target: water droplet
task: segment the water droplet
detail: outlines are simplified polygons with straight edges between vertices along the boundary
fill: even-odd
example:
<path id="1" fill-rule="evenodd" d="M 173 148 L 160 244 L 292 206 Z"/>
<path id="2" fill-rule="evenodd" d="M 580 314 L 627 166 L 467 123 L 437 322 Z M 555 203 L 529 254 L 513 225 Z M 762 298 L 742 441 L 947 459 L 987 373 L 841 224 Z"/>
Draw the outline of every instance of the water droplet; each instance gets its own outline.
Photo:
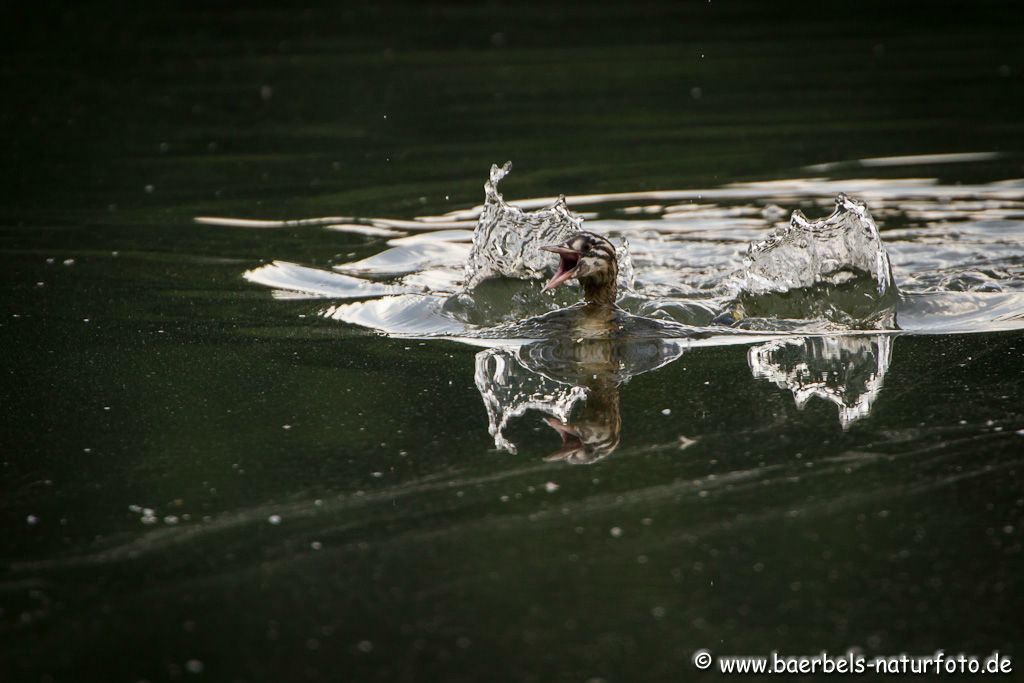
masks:
<path id="1" fill-rule="evenodd" d="M 282 522 L 282 518 L 280 515 L 275 514 L 268 516 L 267 520 L 270 524 L 274 525 L 278 525 Z"/>

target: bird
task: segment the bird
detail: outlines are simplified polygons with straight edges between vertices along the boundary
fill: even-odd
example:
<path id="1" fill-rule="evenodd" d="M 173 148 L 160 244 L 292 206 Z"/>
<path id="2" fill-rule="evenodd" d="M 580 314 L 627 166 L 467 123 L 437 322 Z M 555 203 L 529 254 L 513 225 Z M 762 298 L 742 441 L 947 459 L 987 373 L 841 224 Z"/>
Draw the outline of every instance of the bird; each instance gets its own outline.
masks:
<path id="1" fill-rule="evenodd" d="M 579 231 L 570 235 L 561 245 L 541 246 L 542 250 L 558 254 L 560 258 L 558 267 L 554 275 L 543 288 L 542 292 L 547 292 L 572 279 L 578 280 L 583 291 L 583 299 L 587 306 L 596 308 L 615 309 L 618 271 L 618 265 L 615 247 L 607 238 L 589 231 Z"/>
<path id="2" fill-rule="evenodd" d="M 549 462 L 562 461 L 574 464 L 591 464 L 605 458 L 616 450 L 620 442 L 621 420 L 619 405 L 619 389 L 614 383 L 605 381 L 594 381 L 587 384 L 587 398 L 576 419 L 571 423 L 561 421 L 553 417 L 544 418 L 544 422 L 558 433 L 562 440 L 562 446 L 544 459 Z"/>
<path id="3" fill-rule="evenodd" d="M 619 266 L 616 248 L 608 238 L 596 233 L 582 230 L 570 234 L 562 244 L 541 246 L 542 250 L 559 255 L 559 262 L 555 273 L 542 289 L 542 293 L 550 292 L 564 283 L 574 279 L 578 281 L 582 290 L 583 299 L 581 303 L 521 322 L 518 327 L 525 333 L 543 333 L 545 337 L 569 336 L 573 339 L 606 338 L 624 339 L 677 338 L 696 338 L 710 335 L 707 330 L 681 323 L 633 314 L 617 306 L 617 286 Z M 727 325 L 742 317 L 742 311 L 737 308 Z M 524 322 L 532 326 L 528 330 Z"/>
<path id="4" fill-rule="evenodd" d="M 608 338 L 574 338 L 570 336 L 550 339 L 521 347 L 515 351 L 519 366 L 538 376 L 584 390 L 585 400 L 572 421 L 551 417 L 544 418 L 544 422 L 559 434 L 562 443 L 560 448 L 549 455 L 545 460 L 567 462 L 571 464 L 589 464 L 609 456 L 619 446 L 621 427 L 619 385 L 627 379 L 634 367 L 636 345 Z M 650 345 L 640 341 L 639 346 L 646 350 Z"/>
<path id="5" fill-rule="evenodd" d="M 572 279 L 578 280 L 583 291 L 583 315 L 576 320 L 574 327 L 586 332 L 599 334 L 611 332 L 616 328 L 622 329 L 621 323 L 627 320 L 635 331 L 639 331 L 636 317 L 628 315 L 616 306 L 618 267 L 616 249 L 608 239 L 596 233 L 585 231 L 579 231 L 572 234 L 560 245 L 541 246 L 542 250 L 558 254 L 561 260 L 555 273 L 542 290 L 547 292 Z M 713 326 L 736 327 L 746 317 L 742 302 L 736 300 L 710 322 Z"/>

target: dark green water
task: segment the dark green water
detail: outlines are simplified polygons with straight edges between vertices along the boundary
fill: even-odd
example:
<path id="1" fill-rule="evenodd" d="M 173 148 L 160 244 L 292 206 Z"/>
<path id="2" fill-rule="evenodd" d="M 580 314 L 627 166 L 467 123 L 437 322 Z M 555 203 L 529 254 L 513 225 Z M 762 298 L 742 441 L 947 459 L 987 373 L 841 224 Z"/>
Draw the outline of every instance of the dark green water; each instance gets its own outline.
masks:
<path id="1" fill-rule="evenodd" d="M 316 315 L 318 304 L 276 300 L 241 273 L 273 258 L 317 266 L 377 254 L 384 240 L 311 228 L 248 230 L 196 225 L 200 214 L 277 219 L 332 215 L 415 217 L 477 205 L 488 165 L 513 158 L 517 196 L 719 187 L 727 183 L 806 177 L 805 165 L 874 157 L 992 151 L 1002 156 L 960 165 L 839 169 L 832 179 L 939 177 L 945 185 L 999 182 L 1024 173 L 1024 61 L 1019 10 L 1012 2 L 941 8 L 870 3 L 849 11 L 717 1 L 684 5 L 597 6 L 571 12 L 496 4 L 311 10 L 202 8 L 21 12 L 3 48 L 0 253 L 4 278 L 0 450 L 0 665 L 3 681 L 585 680 L 690 680 L 696 648 L 723 654 L 842 652 L 1024 654 L 1022 531 L 1024 527 L 1024 337 L 1019 330 L 891 338 L 891 361 L 870 413 L 843 430 L 834 405 L 815 398 L 798 410 L 791 391 L 752 375 L 747 345 L 699 348 L 618 388 L 622 438 L 614 454 L 589 467 L 543 461 L 560 441 L 532 412 L 510 423 L 518 454 L 496 453 L 473 372 L 477 349 L 449 341 L 390 339 Z M 1010 213 L 1003 243 L 1017 269 L 1024 252 L 1024 212 Z"/>

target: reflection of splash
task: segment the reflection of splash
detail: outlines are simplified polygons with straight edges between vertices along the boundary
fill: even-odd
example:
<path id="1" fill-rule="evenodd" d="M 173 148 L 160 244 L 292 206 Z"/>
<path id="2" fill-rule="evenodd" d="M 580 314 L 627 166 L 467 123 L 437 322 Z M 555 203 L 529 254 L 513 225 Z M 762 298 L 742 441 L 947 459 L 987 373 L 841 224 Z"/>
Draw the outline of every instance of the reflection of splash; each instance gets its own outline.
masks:
<path id="1" fill-rule="evenodd" d="M 792 390 L 797 407 L 802 409 L 812 397 L 817 396 L 838 406 L 840 422 L 845 429 L 858 420 L 867 416 L 882 387 L 884 378 L 890 364 L 892 337 L 887 335 L 869 336 L 815 337 L 777 340 L 751 348 L 748 353 L 748 363 L 754 377 L 771 381 L 781 388 Z"/>
<path id="2" fill-rule="evenodd" d="M 656 369 L 677 359 L 683 353 L 684 345 L 677 341 L 652 339 L 624 341 L 605 339 L 557 339 L 532 344 L 515 349 L 493 348 L 478 353 L 476 357 L 475 380 L 488 414 L 489 430 L 498 449 L 516 453 L 517 447 L 503 435 L 511 420 L 532 409 L 553 416 L 545 420 L 562 438 L 562 446 L 547 458 L 578 464 L 593 463 L 610 455 L 618 447 L 621 424 L 619 405 L 619 386 L 633 376 Z M 570 416 L 575 406 L 582 403 L 575 417 L 570 423 Z"/>
<path id="3" fill-rule="evenodd" d="M 488 414 L 489 430 L 498 449 L 516 453 L 517 447 L 503 436 L 503 431 L 511 420 L 529 410 L 537 410 L 553 416 L 563 423 L 567 421 L 573 406 L 587 395 L 583 387 L 567 385 L 527 370 L 519 362 L 515 352 L 504 349 L 495 348 L 482 351 L 476 355 L 474 378 L 476 385 L 481 394 Z"/>

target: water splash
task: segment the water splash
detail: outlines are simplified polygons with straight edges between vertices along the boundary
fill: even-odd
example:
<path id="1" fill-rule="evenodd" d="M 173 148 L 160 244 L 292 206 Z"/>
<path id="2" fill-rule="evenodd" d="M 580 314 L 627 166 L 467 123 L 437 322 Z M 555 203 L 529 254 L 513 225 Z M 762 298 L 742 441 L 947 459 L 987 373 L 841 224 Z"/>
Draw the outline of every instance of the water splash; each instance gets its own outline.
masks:
<path id="1" fill-rule="evenodd" d="M 498 277 L 521 279 L 539 279 L 551 274 L 554 264 L 551 255 L 540 248 L 545 245 L 561 244 L 572 234 L 583 229 L 583 217 L 569 210 L 564 196 L 559 196 L 550 206 L 532 211 L 527 211 L 506 202 L 497 186 L 511 172 L 512 164 L 509 160 L 501 167 L 493 164 L 484 186 L 485 199 L 473 237 L 472 247 L 465 270 L 465 287 L 468 292 L 487 279 Z M 619 287 L 625 292 L 633 287 L 634 272 L 627 242 L 623 240 L 616 246 L 619 269 Z"/>
<path id="2" fill-rule="evenodd" d="M 563 422 L 567 422 L 573 406 L 586 397 L 586 390 L 582 387 L 569 385 L 529 371 L 519 361 L 515 353 L 504 349 L 493 348 L 476 354 L 474 379 L 488 415 L 488 431 L 494 439 L 495 448 L 514 454 L 518 452 L 516 445 L 504 436 L 504 431 L 511 420 L 530 410 L 535 410 L 552 416 Z"/>
<path id="3" fill-rule="evenodd" d="M 793 212 L 790 223 L 773 231 L 767 238 L 748 247 L 741 271 L 735 279 L 740 292 L 736 307 L 742 316 L 750 318 L 743 326 L 764 330 L 773 327 L 765 319 L 814 321 L 818 320 L 849 329 L 892 329 L 896 327 L 896 308 L 898 297 L 889 257 L 876 225 L 865 204 L 840 193 L 835 199 L 835 208 L 832 214 L 818 221 L 809 221 L 800 210 Z"/>
<path id="4" fill-rule="evenodd" d="M 560 197 L 550 207 L 528 212 L 505 202 L 498 188 L 499 183 L 511 171 L 512 165 L 510 161 L 501 166 L 492 165 L 485 186 L 485 203 L 474 232 L 472 248 L 466 268 L 466 288 L 471 289 L 477 284 L 491 277 L 500 276 L 515 278 L 541 278 L 550 268 L 552 259 L 539 246 L 560 243 L 573 233 L 582 229 L 582 218 L 568 210 L 564 197 Z"/>
<path id="5" fill-rule="evenodd" d="M 629 377 L 670 363 L 688 347 L 744 343 L 751 374 L 791 393 L 800 410 L 817 398 L 836 407 L 841 428 L 850 429 L 875 410 L 891 361 L 894 335 L 857 332 L 896 329 L 897 313 L 903 333 L 941 334 L 1024 329 L 1024 181 L 1011 179 L 975 184 L 944 184 L 937 179 L 803 178 L 733 184 L 712 188 L 527 199 L 507 204 L 498 189 L 511 166 L 492 167 L 481 206 L 410 220 L 343 217 L 278 222 L 201 219 L 205 223 L 242 227 L 345 230 L 378 246 L 372 256 L 324 270 L 278 261 L 247 271 L 246 280 L 273 288 L 275 297 L 333 299 L 323 316 L 397 336 L 452 338 L 488 349 L 476 354 L 474 375 L 496 449 L 515 453 L 519 448 L 509 433 L 519 417 L 536 410 L 563 443 L 548 458 L 576 464 L 592 463 L 617 452 L 622 424 L 618 397 Z M 555 261 L 538 247 L 559 242 L 584 225 L 605 234 L 620 244 L 620 310 L 594 329 L 581 317 L 576 287 L 561 288 L 542 297 L 538 280 L 549 273 Z M 795 207 L 832 214 L 814 222 L 796 210 L 788 223 L 779 222 Z M 733 328 L 716 324 L 724 310 L 743 314 Z M 838 192 L 855 192 L 867 205 Z M 856 167 L 896 164 L 892 159 Z"/>
<path id="6" fill-rule="evenodd" d="M 744 263 L 742 286 L 746 292 L 757 294 L 773 292 L 778 293 L 825 284 L 842 285 L 861 274 L 869 275 L 875 282 L 880 297 L 895 288 L 889 259 L 878 230 L 865 204 L 840 193 L 835 199 L 835 210 L 830 216 L 817 221 L 809 221 L 800 210 L 794 211 L 787 227 L 773 231 L 765 240 L 750 245 Z"/>
<path id="7" fill-rule="evenodd" d="M 517 200 L 515 207 L 505 202 L 498 189 L 511 166 L 492 167 L 481 206 L 410 220 L 346 217 L 274 222 L 203 218 L 202 222 L 220 225 L 319 229 L 350 226 L 374 228 L 362 238 L 387 245 L 368 258 L 336 265 L 333 272 L 278 261 L 246 272 L 247 280 L 274 288 L 276 297 L 349 299 L 324 310 L 326 316 L 391 334 L 499 339 L 534 339 L 569 334 L 572 322 L 548 316 L 575 303 L 578 293 L 572 286 L 542 297 L 538 280 L 551 271 L 555 260 L 535 247 L 560 240 L 583 224 L 620 243 L 620 278 L 635 282 L 620 283 L 619 307 L 632 316 L 627 332 L 656 337 L 729 332 L 713 322 L 724 310 L 743 313 L 736 330 L 798 335 L 885 329 L 899 329 L 929 333 L 1024 328 L 1024 180 L 1001 180 L 985 184 L 945 185 L 934 179 L 807 178 L 731 184 L 722 187 Z M 797 211 L 787 226 L 777 223 L 794 202 L 806 209 L 835 204 L 833 214 L 813 222 Z M 871 202 L 871 208 L 842 194 L 835 202 L 824 195 L 846 189 Z M 881 234 L 871 214 L 886 224 Z"/>

